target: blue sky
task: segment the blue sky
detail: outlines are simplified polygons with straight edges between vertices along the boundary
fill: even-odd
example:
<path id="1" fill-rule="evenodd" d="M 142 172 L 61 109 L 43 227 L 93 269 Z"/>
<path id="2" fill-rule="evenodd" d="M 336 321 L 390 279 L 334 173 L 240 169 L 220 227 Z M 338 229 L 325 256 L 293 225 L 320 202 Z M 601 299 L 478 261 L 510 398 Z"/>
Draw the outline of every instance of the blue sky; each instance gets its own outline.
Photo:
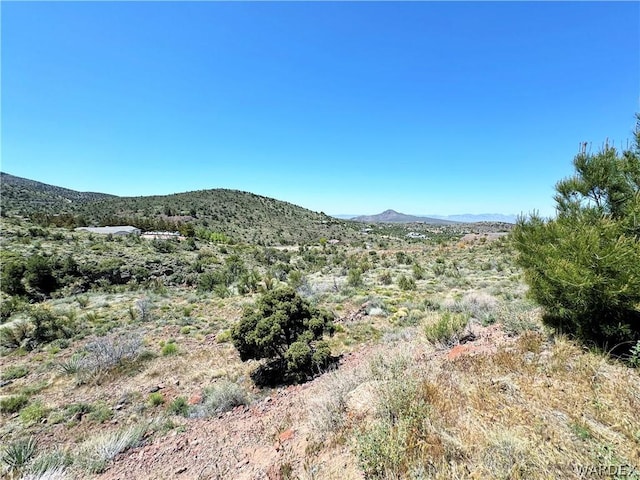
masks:
<path id="1" fill-rule="evenodd" d="M 553 185 L 572 171 L 571 162 L 581 141 L 592 142 L 595 151 L 607 137 L 618 145 L 630 138 L 636 112 L 640 111 L 640 3 L 604 3 L 452 2 L 237 2 L 1 2 L 2 44 L 2 171 L 73 189 L 127 195 L 164 194 L 211 188 L 234 188 L 281 199 L 324 213 L 377 213 L 388 208 L 412 214 L 517 213 L 535 211 L 553 215 Z"/>

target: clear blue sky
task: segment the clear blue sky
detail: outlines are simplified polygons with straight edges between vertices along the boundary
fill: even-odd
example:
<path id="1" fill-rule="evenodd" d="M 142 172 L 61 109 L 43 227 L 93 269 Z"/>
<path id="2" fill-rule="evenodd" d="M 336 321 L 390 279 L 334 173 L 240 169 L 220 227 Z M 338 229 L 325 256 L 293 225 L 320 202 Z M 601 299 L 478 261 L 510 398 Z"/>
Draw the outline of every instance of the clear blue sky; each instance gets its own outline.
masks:
<path id="1" fill-rule="evenodd" d="M 640 3 L 580 3 L 282 2 L 235 3 L 207 2 L 1 2 L 2 44 L 2 171 L 73 189 L 127 195 L 164 194 L 219 187 L 250 191 L 328 213 L 377 213 L 388 208 L 415 214 L 553 212 L 553 185 L 572 171 L 571 162 L 580 142 L 591 141 L 595 151 L 607 137 L 618 144 L 630 138 L 636 112 L 640 111 Z"/>

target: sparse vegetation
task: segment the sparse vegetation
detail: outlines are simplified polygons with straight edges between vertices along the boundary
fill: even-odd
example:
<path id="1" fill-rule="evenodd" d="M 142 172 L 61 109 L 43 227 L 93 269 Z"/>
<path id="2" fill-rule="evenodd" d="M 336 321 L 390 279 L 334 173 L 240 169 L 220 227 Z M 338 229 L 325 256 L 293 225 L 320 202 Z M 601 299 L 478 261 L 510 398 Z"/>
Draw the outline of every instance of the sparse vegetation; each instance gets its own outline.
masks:
<path id="1" fill-rule="evenodd" d="M 509 230 L 501 225 L 373 225 L 365 236 L 347 223 L 300 225 L 300 232 L 269 225 L 258 208 L 248 220 L 239 205 L 210 205 L 205 192 L 191 205 L 165 197 L 149 200 L 116 200 L 124 208 L 111 218 L 174 227 L 189 238 L 163 243 L 135 237 L 103 236 L 70 230 L 87 205 L 66 215 L 3 216 L 0 350 L 2 437 L 6 446 L 32 436 L 39 448 L 12 474 L 15 478 L 91 478 L 113 465 L 115 474 L 135 477 L 145 467 L 150 451 L 159 454 L 158 476 L 172 476 L 184 466 L 173 468 L 176 459 L 189 458 L 188 474 L 221 479 L 252 473 L 253 463 L 233 442 L 241 435 L 245 446 L 273 456 L 272 472 L 295 478 L 475 478 L 580 478 L 569 464 L 636 465 L 640 433 L 636 420 L 640 387 L 634 367 L 638 365 L 638 342 L 631 343 L 622 363 L 574 344 L 570 338 L 552 333 L 541 324 L 541 308 L 528 298 L 509 237 L 482 237 L 483 231 Z M 282 225 L 295 224 L 299 211 L 272 202 L 278 215 L 292 214 Z M 27 260 L 35 256 L 32 279 L 25 281 Z M 408 231 L 416 232 L 425 238 L 406 238 Z M 126 453 L 144 442 L 152 446 Z M 323 232 L 307 242 L 300 241 L 315 232 Z"/>

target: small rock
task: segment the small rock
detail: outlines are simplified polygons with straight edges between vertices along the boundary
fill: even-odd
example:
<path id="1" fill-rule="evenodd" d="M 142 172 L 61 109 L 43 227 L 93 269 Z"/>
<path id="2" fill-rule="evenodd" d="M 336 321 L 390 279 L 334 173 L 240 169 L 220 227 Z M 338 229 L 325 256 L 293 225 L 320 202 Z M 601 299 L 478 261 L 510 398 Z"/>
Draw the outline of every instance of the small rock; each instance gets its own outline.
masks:
<path id="1" fill-rule="evenodd" d="M 153 393 L 157 392 L 162 388 L 159 386 L 156 386 L 152 387 L 149 391 L 149 393 Z"/>
<path id="2" fill-rule="evenodd" d="M 188 401 L 189 406 L 190 405 L 196 405 L 202 403 L 203 399 L 203 395 L 201 391 L 198 391 L 191 395 Z"/>
<path id="3" fill-rule="evenodd" d="M 249 459 L 247 458 L 237 463 L 236 468 L 237 469 L 241 469 L 243 466 L 248 464 L 249 463 Z"/>
<path id="4" fill-rule="evenodd" d="M 113 408 L 118 411 L 124 408 L 125 405 L 121 403 L 117 405 Z"/>
<path id="5" fill-rule="evenodd" d="M 279 440 L 280 442 L 284 442 L 293 438 L 294 436 L 294 431 L 291 429 L 287 429 L 279 435 Z"/>
<path id="6" fill-rule="evenodd" d="M 187 471 L 187 467 L 183 467 L 179 469 L 173 474 L 178 475 L 179 475 Z"/>
<path id="7" fill-rule="evenodd" d="M 266 403 L 270 403 L 272 402 L 272 398 L 268 396 L 269 397 L 267 397 L 263 400 L 265 404 Z"/>

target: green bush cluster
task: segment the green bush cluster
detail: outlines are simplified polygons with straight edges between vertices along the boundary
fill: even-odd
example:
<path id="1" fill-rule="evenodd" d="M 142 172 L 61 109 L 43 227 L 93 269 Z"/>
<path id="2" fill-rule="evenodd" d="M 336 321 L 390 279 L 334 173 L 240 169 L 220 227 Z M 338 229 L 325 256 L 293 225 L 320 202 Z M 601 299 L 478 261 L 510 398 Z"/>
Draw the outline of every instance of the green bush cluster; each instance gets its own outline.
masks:
<path id="1" fill-rule="evenodd" d="M 332 334 L 334 330 L 333 314 L 312 306 L 289 287 L 282 287 L 266 293 L 261 296 L 254 307 L 246 307 L 242 318 L 232 329 L 232 340 L 243 361 L 251 359 L 269 359 L 272 366 L 278 365 L 281 375 L 280 381 L 300 381 L 322 368 L 326 367 L 331 358 L 329 346 L 321 339 L 326 334 Z"/>

